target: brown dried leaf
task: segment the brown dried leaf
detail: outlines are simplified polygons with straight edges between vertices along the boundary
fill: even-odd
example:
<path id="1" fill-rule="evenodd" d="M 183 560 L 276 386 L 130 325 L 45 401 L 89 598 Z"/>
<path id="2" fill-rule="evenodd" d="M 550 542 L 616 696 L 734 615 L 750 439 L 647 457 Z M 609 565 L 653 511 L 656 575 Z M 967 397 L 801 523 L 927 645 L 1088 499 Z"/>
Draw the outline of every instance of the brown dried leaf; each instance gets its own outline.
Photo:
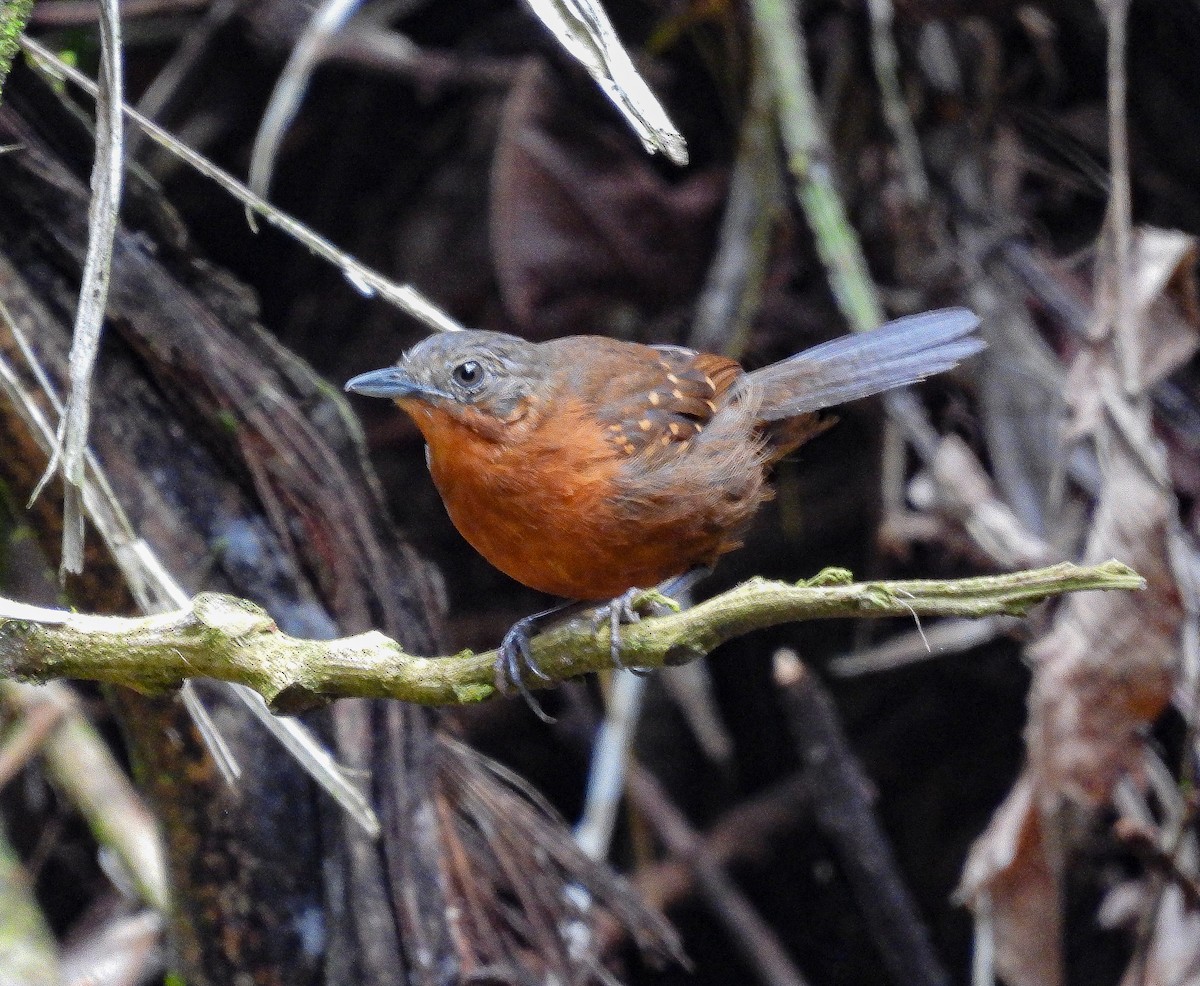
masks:
<path id="1" fill-rule="evenodd" d="M 1068 403 L 1078 411 L 1077 430 L 1093 437 L 1101 463 L 1102 487 L 1085 550 L 1085 559 L 1119 558 L 1137 569 L 1148 581 L 1145 592 L 1120 594 L 1082 593 L 1063 603 L 1049 632 L 1027 650 L 1033 669 L 1025 771 L 969 854 L 960 893 L 975 909 L 989 905 L 995 922 L 997 970 L 1013 986 L 1054 986 L 1062 981 L 1060 870 L 1071 844 L 1073 811 L 1088 812 L 1108 804 L 1118 778 L 1141 775 L 1143 731 L 1167 706 L 1178 669 L 1179 638 L 1184 612 L 1167 551 L 1177 511 L 1162 449 L 1153 435 L 1147 400 L 1125 396 L 1118 376 L 1116 347 L 1104 345 L 1084 354 L 1069 379 Z M 1182 319 L 1142 319 L 1138 338 L 1124 341 L 1136 353 L 1139 380 L 1146 386 L 1195 349 L 1196 335 Z M 1141 236 L 1132 271 L 1138 307 L 1150 307 L 1149 284 L 1161 291 L 1178 265 L 1179 252 L 1170 263 L 1150 247 L 1155 237 Z"/>
<path id="2" fill-rule="evenodd" d="M 994 815 L 986 832 L 978 839 L 968 859 L 957 896 L 965 901 L 978 913 L 991 913 L 991 932 L 998 951 L 998 963 L 1002 975 L 1011 984 L 1048 984 L 1061 982 L 1062 974 L 1058 943 L 1062 921 L 1057 878 L 1044 847 L 1041 815 L 1033 806 L 1034 786 L 1032 775 L 1026 771 Z M 1006 946 L 1020 941 L 1025 947 L 1014 949 Z"/>
<path id="3" fill-rule="evenodd" d="M 974 541 L 982 547 L 988 556 L 1006 568 L 1035 567 L 1052 563 L 1051 550 L 1045 542 L 1031 534 L 1003 501 L 997 497 L 992 483 L 965 442 L 957 436 L 947 435 L 939 442 L 936 457 L 932 465 L 941 510 L 962 523 Z"/>
<path id="4" fill-rule="evenodd" d="M 521 70 L 505 111 L 492 176 L 491 235 L 500 290 L 506 309 L 521 331 L 534 337 L 583 332 L 626 335 L 644 321 L 689 303 L 701 283 L 711 249 L 726 182 L 725 168 L 699 168 L 668 176 L 620 126 L 616 118 L 591 113 L 590 104 L 575 98 L 544 63 L 533 59 Z"/>
<path id="5" fill-rule="evenodd" d="M 1140 390 L 1146 391 L 1178 369 L 1196 352 L 1200 324 L 1193 309 L 1196 290 L 1193 273 L 1197 238 L 1176 231 L 1143 228 L 1136 231 L 1130 263 L 1131 300 L 1139 331 L 1133 345 L 1133 357 L 1140 369 L 1139 378 Z M 1067 391 L 1073 398 L 1073 431 L 1077 434 L 1089 433 L 1098 426 L 1103 396 L 1114 383 L 1101 378 L 1108 359 L 1106 352 L 1086 348 L 1071 368 Z"/>
<path id="6" fill-rule="evenodd" d="M 1141 728 L 1156 718 L 1169 700 L 1183 610 L 1166 555 L 1167 528 L 1173 504 L 1157 482 L 1149 480 L 1137 454 L 1127 447 L 1112 454 L 1086 557 L 1126 558 L 1147 580 L 1147 590 L 1106 601 L 1091 592 L 1066 605 L 1051 631 L 1028 650 L 1035 669 L 1027 736 L 1031 766 L 1037 770 L 1041 784 L 1058 796 L 1096 807 L 1107 802 L 1113 784 L 1121 774 L 1140 772 Z"/>
<path id="7" fill-rule="evenodd" d="M 1095 809 L 1107 802 L 1113 785 L 1122 774 L 1139 773 L 1143 728 L 1157 717 L 1169 701 L 1183 611 L 1166 557 L 1167 527 L 1174 504 L 1143 466 L 1142 457 L 1117 435 L 1112 438 L 1101 498 L 1085 557 L 1120 557 L 1147 578 L 1146 591 L 1102 597 L 1095 593 L 1080 594 L 1063 605 L 1050 632 L 1028 649 L 1034 669 L 1024 774 L 970 854 L 960 892 L 975 908 L 987 894 L 995 917 L 997 965 L 1005 980 L 1014 986 L 1048 986 L 1061 982 L 1061 946 L 1057 935 L 1046 932 L 1061 921 L 1057 874 L 1067 845 L 1043 837 L 1048 825 L 1057 834 L 1062 811 L 1073 804 Z"/>

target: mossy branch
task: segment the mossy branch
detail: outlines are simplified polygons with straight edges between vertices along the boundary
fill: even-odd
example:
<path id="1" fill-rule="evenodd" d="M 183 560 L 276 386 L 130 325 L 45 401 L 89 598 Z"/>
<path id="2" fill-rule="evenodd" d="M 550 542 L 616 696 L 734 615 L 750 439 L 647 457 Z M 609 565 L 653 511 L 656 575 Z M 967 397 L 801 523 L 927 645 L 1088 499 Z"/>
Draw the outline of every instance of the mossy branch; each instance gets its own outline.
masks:
<path id="1" fill-rule="evenodd" d="M 31 681 L 74 678 L 116 683 L 148 694 L 176 688 L 186 678 L 205 677 L 240 683 L 257 691 L 277 710 L 292 711 L 339 697 L 384 697 L 433 706 L 480 701 L 494 694 L 495 651 L 429 658 L 409 655 L 395 642 L 376 631 L 332 641 L 305 641 L 284 635 L 260 607 L 232 597 L 204 592 L 183 609 L 161 615 L 128 618 L 76 614 L 0 600 L 0 675 Z M 1142 589 L 1145 581 L 1126 565 L 1113 561 L 1095 566 L 1065 565 L 955 581 L 904 581 L 853 583 L 848 572 L 833 568 L 798 586 L 756 578 L 687 610 L 645 620 L 620 630 L 621 654 L 629 665 L 653 667 L 687 662 L 746 632 L 790 622 L 841 617 L 878 617 L 1022 615 L 1037 602 L 1072 591 Z M 552 679 L 561 680 L 610 666 L 607 623 L 595 628 L 586 615 L 540 634 L 531 642 L 534 659 Z"/>

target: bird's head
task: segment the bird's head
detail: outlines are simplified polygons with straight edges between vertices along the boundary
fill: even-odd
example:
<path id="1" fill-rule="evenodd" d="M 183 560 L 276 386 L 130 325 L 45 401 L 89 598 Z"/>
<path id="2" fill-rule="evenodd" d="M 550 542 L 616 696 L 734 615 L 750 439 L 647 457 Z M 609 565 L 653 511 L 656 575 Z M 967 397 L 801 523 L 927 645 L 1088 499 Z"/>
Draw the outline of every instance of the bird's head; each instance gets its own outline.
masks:
<path id="1" fill-rule="evenodd" d="M 546 374 L 536 355 L 536 344 L 507 334 L 478 330 L 466 330 L 429 336 L 407 351 L 395 365 L 356 376 L 344 386 L 350 392 L 393 400 L 412 416 L 427 438 L 431 438 L 429 427 L 453 421 L 483 435 L 495 435 L 528 418 L 537 405 L 537 392 Z"/>

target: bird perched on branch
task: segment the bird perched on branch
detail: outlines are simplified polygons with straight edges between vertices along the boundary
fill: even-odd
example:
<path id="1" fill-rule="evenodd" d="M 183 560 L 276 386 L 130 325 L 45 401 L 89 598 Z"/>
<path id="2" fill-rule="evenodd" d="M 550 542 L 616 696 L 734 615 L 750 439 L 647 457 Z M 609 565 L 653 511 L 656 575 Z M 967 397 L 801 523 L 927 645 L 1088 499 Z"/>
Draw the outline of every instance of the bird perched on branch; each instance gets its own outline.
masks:
<path id="1" fill-rule="evenodd" d="M 348 391 L 392 400 L 411 416 L 425 438 L 431 474 L 457 530 L 493 565 L 527 586 L 570 600 L 606 600 L 627 594 L 711 565 L 738 545 L 759 506 L 771 496 L 768 478 L 772 465 L 828 426 L 816 412 L 945 372 L 983 348 L 973 313 L 956 307 L 895 320 L 876 330 L 839 338 L 747 374 L 734 360 L 675 346 L 642 345 L 596 336 L 574 336 L 538 343 L 490 331 L 465 331 L 429 336 L 404 354 L 397 365 L 356 376 L 345 385 Z M 497 669 L 525 691 L 520 660 L 539 673 L 528 660 L 528 617 L 506 637 Z"/>

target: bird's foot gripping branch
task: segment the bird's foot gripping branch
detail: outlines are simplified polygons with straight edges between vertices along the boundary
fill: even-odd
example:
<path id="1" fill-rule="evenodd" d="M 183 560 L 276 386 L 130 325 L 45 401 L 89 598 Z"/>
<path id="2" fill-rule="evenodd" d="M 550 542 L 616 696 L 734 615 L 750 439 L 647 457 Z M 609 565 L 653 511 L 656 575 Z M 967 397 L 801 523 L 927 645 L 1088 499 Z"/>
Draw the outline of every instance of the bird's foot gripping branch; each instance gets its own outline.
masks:
<path id="1" fill-rule="evenodd" d="M 394 641 L 375 631 L 333 641 L 306 641 L 284 635 L 261 608 L 233 597 L 206 593 L 195 597 L 187 608 L 149 617 L 94 616 L 41 608 L 0 599 L 0 675 L 31 681 L 71 678 L 103 681 L 150 693 L 170 690 L 187 678 L 205 677 L 241 683 L 259 692 L 277 711 L 293 711 L 340 697 L 384 697 L 431 705 L 463 704 L 492 696 L 495 651 L 429 658 L 409 655 Z M 642 668 L 687 662 L 746 632 L 788 622 L 841 617 L 900 617 L 1023 615 L 1032 605 L 1064 593 L 1087 590 L 1137 590 L 1145 581 L 1124 563 L 1111 561 L 1095 566 L 1064 564 L 1033 570 L 953 581 L 924 580 L 853 583 L 843 570 L 828 570 L 799 585 L 756 578 L 692 608 L 620 628 L 621 654 Z M 546 631 L 532 640 L 532 656 L 545 673 L 557 681 L 610 666 L 609 631 L 584 617 Z"/>

